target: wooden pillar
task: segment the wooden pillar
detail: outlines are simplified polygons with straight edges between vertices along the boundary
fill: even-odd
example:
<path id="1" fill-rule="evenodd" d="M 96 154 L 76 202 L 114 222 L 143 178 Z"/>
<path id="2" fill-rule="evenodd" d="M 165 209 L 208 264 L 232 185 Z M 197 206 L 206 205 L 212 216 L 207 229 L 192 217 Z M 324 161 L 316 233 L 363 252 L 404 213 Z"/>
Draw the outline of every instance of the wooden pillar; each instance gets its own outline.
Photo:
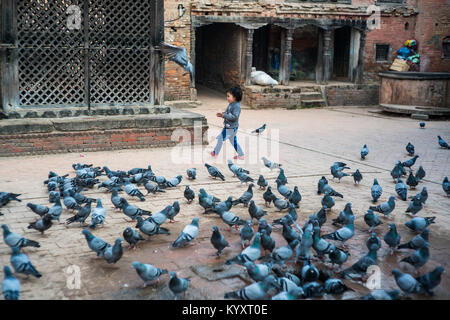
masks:
<path id="1" fill-rule="evenodd" d="M 331 41 L 331 30 L 324 30 L 323 39 L 324 43 L 323 44 L 323 83 L 328 85 L 328 81 L 330 76 L 330 69 L 331 53 L 331 49 L 330 45 Z"/>
<path id="2" fill-rule="evenodd" d="M 362 84 L 363 82 L 364 65 L 365 53 L 366 32 L 366 31 L 361 29 L 360 34 L 360 42 L 358 58 L 357 76 L 356 80 L 358 84 Z"/>
<path id="3" fill-rule="evenodd" d="M 151 2 L 151 19 L 152 23 L 151 30 L 151 41 L 152 49 L 150 54 L 151 56 L 151 66 L 152 64 L 150 79 L 150 93 L 151 91 L 150 103 L 156 105 L 164 105 L 164 56 L 161 50 L 152 50 L 156 47 L 159 47 L 159 45 L 164 39 L 164 0 L 156 0 Z"/>
<path id="4" fill-rule="evenodd" d="M 279 79 L 284 86 L 289 84 L 291 61 L 292 51 L 293 29 L 287 29 L 283 32 L 284 36 L 282 42 L 280 57 L 282 57 L 280 62 L 280 74 Z"/>
<path id="5" fill-rule="evenodd" d="M 246 71 L 245 84 L 250 86 L 251 82 L 250 78 L 252 65 L 253 51 L 253 41 L 254 29 L 247 29 L 247 36 L 246 57 Z"/>
<path id="6" fill-rule="evenodd" d="M 196 38 L 196 31 L 195 27 L 193 23 L 191 23 L 190 32 L 190 40 L 191 38 L 190 45 L 190 61 L 193 66 L 194 74 L 190 83 L 190 88 L 195 88 L 195 80 L 196 60 L 195 50 L 196 50 L 195 46 Z"/>

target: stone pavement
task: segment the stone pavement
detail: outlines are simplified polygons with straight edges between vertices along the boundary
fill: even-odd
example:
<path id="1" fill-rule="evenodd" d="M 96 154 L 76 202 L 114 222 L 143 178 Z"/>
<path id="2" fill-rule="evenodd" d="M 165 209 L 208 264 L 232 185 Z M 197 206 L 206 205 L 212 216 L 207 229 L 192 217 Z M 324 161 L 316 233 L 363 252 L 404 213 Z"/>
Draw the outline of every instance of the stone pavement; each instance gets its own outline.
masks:
<path id="1" fill-rule="evenodd" d="M 197 146 L 198 150 L 169 148 L 111 151 L 5 158 L 0 159 L 0 191 L 21 193 L 22 203 L 11 202 L 1 209 L 0 224 L 6 223 L 13 231 L 40 242 L 41 248 L 27 248 L 23 250 L 43 276 L 39 279 L 19 276 L 22 284 L 22 299 L 174 299 L 167 287 L 169 275 L 162 275 L 160 284 L 150 285 L 144 289 L 136 288 L 143 283 L 131 266 L 132 261 L 149 263 L 191 279 L 191 286 L 186 295 L 185 299 L 222 299 L 225 292 L 239 289 L 251 282 L 244 269 L 236 265 L 229 267 L 223 265 L 224 261 L 240 253 L 240 241 L 238 232 L 232 231 L 215 215 L 203 215 L 197 199 L 189 205 L 183 197 L 184 185 L 189 184 L 197 194 L 200 188 L 222 199 L 228 196 L 238 197 L 247 189 L 229 171 L 225 161 L 235 154 L 227 141 L 218 159 L 212 159 L 209 154 L 221 129 L 222 121 L 214 115 L 226 108 L 225 94 L 202 90 L 198 93 L 203 105 L 192 110 L 207 116 L 211 146 Z M 298 185 L 303 198 L 299 210 L 299 224 L 303 225 L 309 215 L 319 210 L 321 198 L 317 193 L 317 182 L 324 174 L 333 188 L 344 195 L 344 199 L 337 198 L 335 206 L 327 216 L 328 221 L 322 228 L 322 234 L 336 230 L 330 223 L 349 201 L 355 214 L 355 236 L 347 242 L 351 256 L 344 266 L 349 266 L 366 253 L 365 241 L 369 232 L 362 218 L 371 204 L 370 189 L 375 177 L 384 189 L 379 204 L 395 194 L 394 184 L 389 173 L 396 161 L 409 159 L 404 148 L 409 141 L 414 144 L 419 157 L 413 168 L 423 165 L 427 175 L 416 190 L 408 191 L 408 195 L 415 195 L 425 184 L 429 191 L 429 200 L 418 216 L 436 216 L 436 223 L 430 227 L 431 260 L 419 271 L 423 274 L 442 264 L 447 271 L 433 299 L 450 299 L 450 279 L 448 275 L 450 257 L 450 201 L 440 186 L 445 175 L 450 176 L 450 151 L 438 148 L 436 135 L 440 135 L 450 143 L 450 127 L 448 121 L 427 121 L 426 129 L 420 129 L 417 121 L 401 117 L 392 117 L 370 112 L 374 107 L 350 107 L 298 110 L 271 109 L 251 110 L 243 106 L 238 139 L 247 155 L 246 160 L 238 161 L 239 165 L 249 170 L 255 181 L 262 173 L 274 187 L 278 171 L 264 168 L 259 158 L 264 155 L 283 164 L 290 188 Z M 48 193 L 43 183 L 50 169 L 61 174 L 75 175 L 71 165 L 78 162 L 107 166 L 112 170 L 151 166 L 155 174 L 170 177 L 182 174 L 184 179 L 179 186 L 156 195 L 148 195 L 144 203 L 123 195 L 133 204 L 156 213 L 175 200 L 180 200 L 181 210 L 173 224 L 165 223 L 171 234 L 154 236 L 139 244 L 137 251 L 129 250 L 124 241 L 124 256 L 114 267 L 103 260 L 91 259 L 96 255 L 88 247 L 78 222 L 67 226 L 62 223 L 73 214 L 64 208 L 60 225 L 56 222 L 42 237 L 38 231 L 26 229 L 29 223 L 38 217 L 25 206 L 29 202 L 48 205 Z M 110 193 L 93 188 L 83 194 L 101 198 L 107 212 L 106 225 L 92 232 L 112 245 L 127 226 L 136 227 L 123 213 L 111 208 Z M 390 257 L 384 241 L 378 255 L 378 264 L 382 270 L 381 287 L 386 290 L 397 288 L 391 273 L 392 268 L 397 267 L 407 272 L 412 270 L 399 261 L 413 252 L 409 250 L 402 250 Z M 192 246 L 175 249 L 169 247 L 181 231 L 196 216 L 200 217 L 200 231 Z M 352 172 L 358 168 L 364 177 L 360 185 L 355 186 L 351 177 L 344 177 L 340 183 L 331 179 L 329 166 L 336 161 L 347 162 Z M 393 217 L 404 243 L 416 235 L 403 224 L 410 219 L 405 213 L 408 203 L 397 199 Z M 215 251 L 210 242 L 213 225 L 217 225 L 232 246 L 224 250 L 220 259 L 215 258 Z M 359 283 L 347 281 L 357 291 L 338 296 L 328 296 L 324 299 L 350 299 L 358 297 L 370 291 Z M 204 162 L 216 165 L 225 174 L 225 183 L 208 177 Z M 69 267 L 74 265 L 80 268 L 80 289 L 72 288 Z M 0 241 L 0 265 L 10 265 L 10 248 Z M 248 210 L 240 204 L 231 211 L 244 219 L 249 219 Z M 266 132 L 258 138 L 248 133 L 264 123 L 268 125 Z M 284 215 L 272 206 L 268 210 L 267 218 L 269 222 Z M 198 178 L 194 181 L 187 180 L 186 168 L 197 167 Z M 382 218 L 384 224 L 376 228 L 376 233 L 382 239 L 390 221 Z M 278 228 L 272 234 L 278 247 L 286 244 Z M 255 187 L 254 198 L 256 203 L 263 207 L 262 191 Z M 363 144 L 367 144 L 371 153 L 362 161 L 359 154 Z M 431 299 L 423 296 L 412 296 L 418 299 Z"/>

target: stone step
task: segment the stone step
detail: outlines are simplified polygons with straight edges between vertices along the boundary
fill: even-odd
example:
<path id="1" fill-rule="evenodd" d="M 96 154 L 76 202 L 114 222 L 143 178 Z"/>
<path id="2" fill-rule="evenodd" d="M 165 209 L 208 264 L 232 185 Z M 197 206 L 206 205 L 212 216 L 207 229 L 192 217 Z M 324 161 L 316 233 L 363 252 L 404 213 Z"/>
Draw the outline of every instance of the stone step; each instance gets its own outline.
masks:
<path id="1" fill-rule="evenodd" d="M 325 101 L 326 100 L 320 99 L 312 99 L 308 100 L 302 100 L 301 103 L 301 107 L 304 108 L 324 107 L 326 106 Z"/>
<path id="2" fill-rule="evenodd" d="M 323 99 L 322 93 L 320 92 L 302 92 L 300 95 L 301 100 L 318 100 Z"/>
<path id="3" fill-rule="evenodd" d="M 320 87 L 316 86 L 306 87 L 308 86 L 302 87 L 304 86 L 300 87 L 301 89 L 301 93 L 305 93 L 318 92 L 320 93 Z"/>

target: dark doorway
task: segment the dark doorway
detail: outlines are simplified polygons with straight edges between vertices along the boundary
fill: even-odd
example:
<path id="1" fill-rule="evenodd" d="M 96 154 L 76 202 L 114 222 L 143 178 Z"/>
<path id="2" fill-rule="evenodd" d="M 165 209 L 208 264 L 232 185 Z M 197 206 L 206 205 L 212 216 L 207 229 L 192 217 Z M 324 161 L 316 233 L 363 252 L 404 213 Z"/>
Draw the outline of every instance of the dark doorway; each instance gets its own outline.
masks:
<path id="1" fill-rule="evenodd" d="M 332 78 L 336 80 L 348 80 L 349 68 L 350 47 L 351 29 L 350 27 L 344 27 L 335 30 L 334 37 L 334 44 L 333 67 L 333 71 Z"/>
<path id="2" fill-rule="evenodd" d="M 268 51 L 269 45 L 270 29 L 270 25 L 266 25 L 254 31 L 253 44 L 253 66 L 259 71 L 263 71 L 267 72 L 268 62 Z"/>

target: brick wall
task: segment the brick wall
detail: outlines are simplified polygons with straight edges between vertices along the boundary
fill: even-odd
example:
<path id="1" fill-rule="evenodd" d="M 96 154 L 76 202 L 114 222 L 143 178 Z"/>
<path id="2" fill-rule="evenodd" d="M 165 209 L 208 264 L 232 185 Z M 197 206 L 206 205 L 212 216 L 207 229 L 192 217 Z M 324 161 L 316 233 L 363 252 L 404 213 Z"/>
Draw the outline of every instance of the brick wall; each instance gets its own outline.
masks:
<path id="1" fill-rule="evenodd" d="M 328 86 L 324 89 L 327 97 L 327 101 L 329 106 L 347 106 L 354 105 L 358 106 L 373 105 L 379 105 L 379 90 L 380 86 L 376 84 L 374 85 L 362 84 L 364 85 L 342 86 Z"/>

